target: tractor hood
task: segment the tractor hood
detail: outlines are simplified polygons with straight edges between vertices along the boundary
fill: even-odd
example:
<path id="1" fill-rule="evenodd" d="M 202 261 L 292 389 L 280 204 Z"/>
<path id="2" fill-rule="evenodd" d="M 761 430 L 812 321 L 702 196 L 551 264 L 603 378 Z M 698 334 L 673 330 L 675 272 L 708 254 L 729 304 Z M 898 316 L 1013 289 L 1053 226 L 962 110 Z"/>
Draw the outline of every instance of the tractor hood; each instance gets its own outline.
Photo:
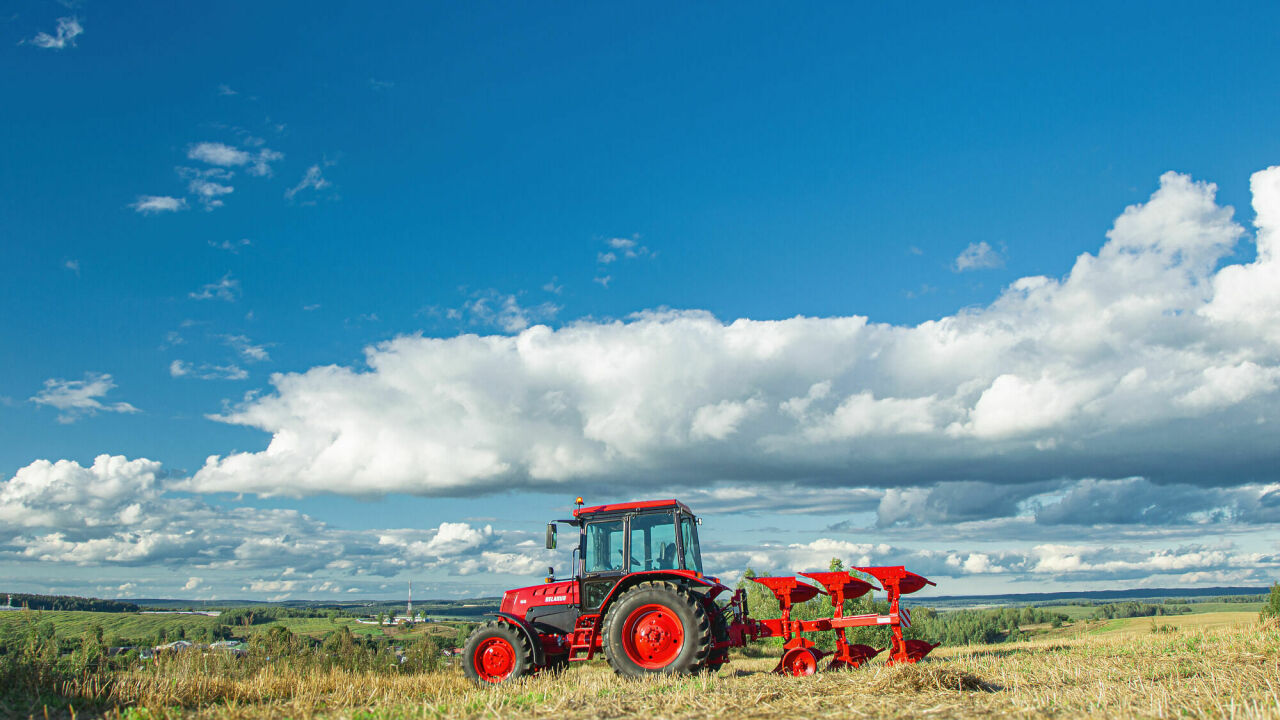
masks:
<path id="1" fill-rule="evenodd" d="M 571 580 L 541 584 L 505 591 L 502 601 L 500 611 L 524 619 L 529 609 L 550 605 L 576 605 L 578 601 L 578 585 L 576 581 Z"/>

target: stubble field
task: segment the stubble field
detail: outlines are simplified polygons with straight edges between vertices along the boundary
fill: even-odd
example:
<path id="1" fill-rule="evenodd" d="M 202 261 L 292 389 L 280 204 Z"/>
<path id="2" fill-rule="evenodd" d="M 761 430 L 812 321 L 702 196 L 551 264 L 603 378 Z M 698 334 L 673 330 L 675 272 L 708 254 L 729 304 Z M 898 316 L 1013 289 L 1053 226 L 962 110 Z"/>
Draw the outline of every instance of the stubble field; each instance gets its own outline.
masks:
<path id="1" fill-rule="evenodd" d="M 218 670 L 216 661 L 194 655 L 176 658 L 148 671 L 123 675 L 110 689 L 100 688 L 98 700 L 116 706 L 101 712 L 49 707 L 50 717 L 168 718 L 259 720 L 270 718 L 558 718 L 826 718 L 849 717 L 918 718 L 1041 717 L 1280 718 L 1280 624 L 1259 625 L 1253 613 L 1212 613 L 1181 617 L 1111 621 L 1031 642 L 938 649 L 927 661 L 913 666 L 887 667 L 879 662 L 858 670 L 798 678 L 772 675 L 773 658 L 737 658 L 717 674 L 632 681 L 616 678 L 603 661 L 574 666 L 559 675 L 532 677 L 502 687 L 474 688 L 456 668 L 411 675 L 364 674 L 338 670 L 294 672 L 285 667 L 268 667 L 249 677 L 234 680 Z M 94 688 L 82 687 L 82 696 L 92 696 Z"/>

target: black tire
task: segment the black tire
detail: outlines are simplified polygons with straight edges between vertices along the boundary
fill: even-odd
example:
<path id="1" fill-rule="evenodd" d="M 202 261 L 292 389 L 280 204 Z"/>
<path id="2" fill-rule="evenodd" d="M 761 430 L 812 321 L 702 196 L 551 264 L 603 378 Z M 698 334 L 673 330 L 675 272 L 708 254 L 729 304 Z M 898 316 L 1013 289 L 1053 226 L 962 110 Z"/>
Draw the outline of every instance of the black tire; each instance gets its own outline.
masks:
<path id="1" fill-rule="evenodd" d="M 694 672 L 707 663 L 712 643 L 711 621 L 700 598 L 683 588 L 670 582 L 655 581 L 636 584 L 611 604 L 605 616 L 603 645 L 606 658 L 617 674 L 630 677 L 641 677 L 654 674 L 674 674 Z M 659 606 L 680 622 L 682 639 L 679 648 L 668 662 L 659 666 L 644 666 L 630 656 L 624 642 L 624 629 L 630 616 L 648 606 Z"/>
<path id="2" fill-rule="evenodd" d="M 509 682 L 529 673 L 533 669 L 532 650 L 523 632 L 506 622 L 490 621 L 478 627 L 469 637 L 464 648 L 463 657 L 463 669 L 466 676 L 478 685 L 488 685 Z M 484 672 L 482 658 L 476 656 L 490 647 L 503 648 L 503 640 L 510 649 L 511 655 L 510 672 L 496 680 L 493 674 Z"/>
<path id="3" fill-rule="evenodd" d="M 730 638 L 728 627 L 729 623 L 724 609 L 719 607 L 713 600 L 706 600 L 706 610 L 711 621 L 712 637 L 715 644 L 728 642 Z M 728 660 L 728 648 L 726 647 L 718 651 L 714 649 L 710 652 L 708 660 L 704 666 L 706 670 L 713 673 L 718 671 Z"/>

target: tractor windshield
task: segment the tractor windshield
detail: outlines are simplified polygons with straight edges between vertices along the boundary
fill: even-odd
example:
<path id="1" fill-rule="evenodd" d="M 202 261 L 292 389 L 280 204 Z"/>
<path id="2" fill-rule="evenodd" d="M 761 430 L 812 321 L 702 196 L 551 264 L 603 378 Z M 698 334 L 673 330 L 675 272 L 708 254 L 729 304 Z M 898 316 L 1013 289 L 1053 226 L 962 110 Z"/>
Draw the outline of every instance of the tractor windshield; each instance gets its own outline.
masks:
<path id="1" fill-rule="evenodd" d="M 680 518 L 681 538 L 683 549 L 683 561 L 684 569 L 695 571 L 699 573 L 703 572 L 696 526 L 694 518 L 683 514 Z"/>

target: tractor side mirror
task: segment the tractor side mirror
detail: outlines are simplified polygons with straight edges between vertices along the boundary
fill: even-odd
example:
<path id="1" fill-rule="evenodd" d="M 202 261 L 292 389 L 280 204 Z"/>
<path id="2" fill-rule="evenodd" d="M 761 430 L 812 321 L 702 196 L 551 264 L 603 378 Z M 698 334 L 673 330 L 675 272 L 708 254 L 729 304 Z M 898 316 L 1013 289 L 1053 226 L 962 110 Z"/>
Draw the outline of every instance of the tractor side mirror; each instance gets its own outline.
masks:
<path id="1" fill-rule="evenodd" d="M 552 550 L 556 549 L 557 545 L 557 526 L 553 521 L 552 523 L 548 523 L 546 531 L 546 548 Z"/>

